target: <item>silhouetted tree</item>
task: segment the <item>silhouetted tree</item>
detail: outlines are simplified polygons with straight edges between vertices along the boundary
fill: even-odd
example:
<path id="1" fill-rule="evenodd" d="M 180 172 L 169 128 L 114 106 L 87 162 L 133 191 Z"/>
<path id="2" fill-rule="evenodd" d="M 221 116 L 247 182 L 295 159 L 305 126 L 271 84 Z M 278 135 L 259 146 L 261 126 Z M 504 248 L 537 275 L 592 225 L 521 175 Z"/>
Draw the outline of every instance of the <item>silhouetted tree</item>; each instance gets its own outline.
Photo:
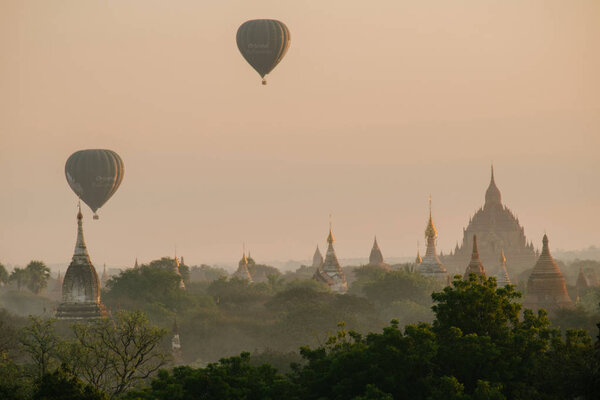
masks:
<path id="1" fill-rule="evenodd" d="M 39 294 L 43 289 L 47 287 L 48 280 L 50 276 L 50 269 L 41 261 L 31 261 L 25 269 L 27 276 L 27 287 L 35 294 Z"/>

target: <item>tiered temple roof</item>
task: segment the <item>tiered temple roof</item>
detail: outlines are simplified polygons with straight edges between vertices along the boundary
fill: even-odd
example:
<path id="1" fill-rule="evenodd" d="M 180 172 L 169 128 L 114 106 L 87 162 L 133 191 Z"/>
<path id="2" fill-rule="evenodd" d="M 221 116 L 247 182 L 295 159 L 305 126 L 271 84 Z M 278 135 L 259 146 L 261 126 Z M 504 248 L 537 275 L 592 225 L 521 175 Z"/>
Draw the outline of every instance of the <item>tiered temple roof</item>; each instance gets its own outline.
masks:
<path id="1" fill-rule="evenodd" d="M 321 268 L 318 268 L 313 277 L 314 279 L 325 283 L 330 287 L 332 291 L 340 293 L 345 293 L 348 289 L 345 275 L 339 263 L 333 246 L 334 240 L 331 227 L 330 228 L 328 238 L 327 237 L 328 246 L 324 262 Z"/>
<path id="2" fill-rule="evenodd" d="M 470 220 L 468 226 L 463 231 L 462 245 L 457 245 L 453 252 L 443 257 L 442 261 L 450 271 L 461 272 L 463 267 L 471 257 L 472 237 L 477 234 L 480 257 L 484 265 L 496 265 L 502 249 L 510 263 L 513 273 L 525 271 L 535 263 L 536 255 L 532 242 L 527 242 L 524 232 L 524 228 L 520 226 L 519 220 L 507 207 L 503 205 L 501 193 L 495 182 L 494 171 L 492 166 L 490 182 L 485 194 L 485 205 L 477 211 Z"/>
<path id="3" fill-rule="evenodd" d="M 323 266 L 324 260 L 319 248 L 317 244 L 317 246 L 315 252 L 313 256 L 313 260 L 312 265 L 313 268 L 320 268 Z"/>
<path id="4" fill-rule="evenodd" d="M 373 246 L 370 253 L 368 266 L 384 268 L 384 269 L 388 270 L 391 268 L 384 261 L 382 253 L 378 245 L 376 237 L 375 236 Z"/>
<path id="5" fill-rule="evenodd" d="M 502 250 L 501 253 L 500 260 L 500 264 L 497 271 L 495 275 L 497 282 L 497 286 L 499 287 L 503 287 L 507 285 L 510 285 L 511 283 L 507 270 L 506 265 L 506 258 L 504 254 L 504 250 Z"/>
<path id="6" fill-rule="evenodd" d="M 437 231 L 433 222 L 431 207 L 431 199 L 430 197 L 429 212 L 429 220 L 425 232 L 425 237 L 427 241 L 427 246 L 426 253 L 417 267 L 417 272 L 418 272 L 425 276 L 432 277 L 445 281 L 447 280 L 448 273 L 444 265 L 440 260 L 437 254 L 436 249 L 435 241 L 437 237 Z"/>
<path id="7" fill-rule="evenodd" d="M 238 268 L 231 277 L 240 279 L 247 280 L 252 284 L 253 280 L 249 271 L 248 266 L 248 260 L 244 251 L 241 259 L 238 264 Z"/>
<path id="8" fill-rule="evenodd" d="M 106 311 L 104 306 L 100 301 L 100 284 L 98 276 L 89 256 L 83 234 L 82 221 L 83 217 L 80 208 L 77 215 L 78 228 L 76 244 L 72 260 L 65 274 L 62 287 L 62 302 L 58 308 L 55 316 L 60 319 L 84 319 L 99 318 L 106 315 Z"/>
<path id="9" fill-rule="evenodd" d="M 538 259 L 528 280 L 527 289 L 527 294 L 523 303 L 526 308 L 537 309 L 543 308 L 550 312 L 562 308 L 571 308 L 573 304 L 567 293 L 566 283 L 558 265 L 551 255 L 549 249 L 547 235 L 544 235 L 542 251 Z"/>
<path id="10" fill-rule="evenodd" d="M 480 259 L 477 243 L 477 238 L 474 234 L 473 241 L 473 245 L 471 259 L 467 267 L 463 276 L 463 279 L 466 280 L 470 279 L 470 275 L 474 274 L 480 277 L 486 278 L 486 272 L 484 267 Z"/>

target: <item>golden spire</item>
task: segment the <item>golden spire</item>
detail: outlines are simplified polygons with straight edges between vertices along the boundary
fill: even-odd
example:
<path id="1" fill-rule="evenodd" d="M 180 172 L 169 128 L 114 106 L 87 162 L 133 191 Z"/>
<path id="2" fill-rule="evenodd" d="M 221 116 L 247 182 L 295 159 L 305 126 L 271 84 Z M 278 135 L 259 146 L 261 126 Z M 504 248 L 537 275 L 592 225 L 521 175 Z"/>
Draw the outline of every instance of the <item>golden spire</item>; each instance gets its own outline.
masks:
<path id="1" fill-rule="evenodd" d="M 327 240 L 329 244 L 332 244 L 335 240 L 332 233 L 332 217 L 330 213 L 329 218 L 329 234 Z"/>
<path id="2" fill-rule="evenodd" d="M 432 218 L 432 198 L 430 194 L 429 199 L 429 219 L 428 224 L 425 231 L 425 237 L 428 238 L 436 238 L 437 236 L 437 231 L 434 225 Z"/>

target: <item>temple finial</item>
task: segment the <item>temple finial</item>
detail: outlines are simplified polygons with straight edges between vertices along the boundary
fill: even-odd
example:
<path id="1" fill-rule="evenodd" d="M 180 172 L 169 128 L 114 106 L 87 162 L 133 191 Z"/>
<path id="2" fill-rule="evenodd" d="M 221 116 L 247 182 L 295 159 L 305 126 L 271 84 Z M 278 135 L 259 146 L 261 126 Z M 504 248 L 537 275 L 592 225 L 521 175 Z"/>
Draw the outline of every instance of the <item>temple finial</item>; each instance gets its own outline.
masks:
<path id="1" fill-rule="evenodd" d="M 328 243 L 332 244 L 335 240 L 332 233 L 332 217 L 330 213 L 329 218 L 329 234 L 327 239 Z"/>
<path id="2" fill-rule="evenodd" d="M 429 213 L 431 219 L 432 211 L 432 197 L 430 193 L 429 198 Z"/>

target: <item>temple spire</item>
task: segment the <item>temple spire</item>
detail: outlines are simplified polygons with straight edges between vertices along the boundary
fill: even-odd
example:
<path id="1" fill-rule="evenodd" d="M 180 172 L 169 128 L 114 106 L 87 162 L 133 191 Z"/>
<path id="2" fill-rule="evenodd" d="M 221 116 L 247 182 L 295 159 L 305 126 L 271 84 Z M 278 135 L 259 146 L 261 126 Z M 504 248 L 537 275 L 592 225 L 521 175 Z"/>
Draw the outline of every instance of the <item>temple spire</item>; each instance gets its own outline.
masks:
<path id="1" fill-rule="evenodd" d="M 78 262 L 91 264 L 87 247 L 85 243 L 82 223 L 83 217 L 80 204 L 78 204 L 78 208 L 77 219 L 78 226 L 76 243 L 72 260 Z"/>
<path id="2" fill-rule="evenodd" d="M 313 256 L 313 260 L 312 267 L 315 268 L 320 268 L 323 264 L 324 260 L 319 248 L 318 244 L 315 251 L 315 252 Z"/>
<path id="3" fill-rule="evenodd" d="M 369 264 L 367 265 L 374 266 L 382 267 L 386 269 L 390 268 L 384 263 L 384 262 L 382 253 L 378 245 L 376 236 L 375 235 L 373 245 L 369 258 Z"/>
<path id="4" fill-rule="evenodd" d="M 534 309 L 543 308 L 547 311 L 552 312 L 559 308 L 571 308 L 573 305 L 566 288 L 566 283 L 558 265 L 550 253 L 548 237 L 545 233 L 542 241 L 543 245 L 542 250 L 530 276 L 529 277 L 527 287 L 527 294 L 523 303 L 525 307 Z"/>
<path id="5" fill-rule="evenodd" d="M 321 268 L 318 268 L 312 278 L 325 283 L 330 287 L 333 292 L 344 293 L 347 291 L 347 283 L 345 275 L 338 260 L 333 246 L 334 240 L 332 232 L 331 215 L 330 216 L 330 221 L 329 234 L 327 238 L 328 246 L 323 264 Z"/>
<path id="6" fill-rule="evenodd" d="M 500 263 L 496 276 L 497 284 L 498 287 L 503 287 L 507 285 L 511 284 L 511 282 L 507 271 L 506 264 L 506 258 L 504 253 L 504 249 L 502 249 L 499 261 Z"/>
<path id="7" fill-rule="evenodd" d="M 426 253 L 425 255 L 419 264 L 417 271 L 426 276 L 435 277 L 441 280 L 446 280 L 447 272 L 446 268 L 441 262 L 436 251 L 435 241 L 437 237 L 437 231 L 433 222 L 432 213 L 432 199 L 430 194 L 429 199 L 429 219 L 425 231 L 425 237 L 427 242 Z M 418 254 L 417 259 L 421 256 Z"/>
<path id="8" fill-rule="evenodd" d="M 464 280 L 469 280 L 470 275 L 473 274 L 477 275 L 481 277 L 486 278 L 486 273 L 480 259 L 477 242 L 477 237 L 475 234 L 473 237 L 473 248 L 472 253 L 471 260 L 469 264 L 466 269 L 465 273 L 463 277 Z"/>
<path id="9" fill-rule="evenodd" d="M 494 175 L 494 169 L 492 163 L 491 170 L 491 174 L 490 183 L 486 191 L 484 208 L 488 207 L 492 205 L 502 205 L 501 199 L 501 195 L 500 191 L 496 185 Z"/>
<path id="10" fill-rule="evenodd" d="M 425 238 L 428 239 L 428 243 L 427 244 L 429 249 L 429 240 L 429 239 L 433 239 L 437 238 L 437 231 L 434 225 L 432 217 L 432 198 L 430 194 L 429 199 L 429 219 L 425 232 Z M 435 243 L 434 245 L 434 250 L 435 248 Z"/>
<path id="11" fill-rule="evenodd" d="M 327 240 L 327 241 L 330 245 L 334 243 L 335 240 L 332 233 L 332 217 L 330 213 L 329 218 L 329 234 Z"/>

